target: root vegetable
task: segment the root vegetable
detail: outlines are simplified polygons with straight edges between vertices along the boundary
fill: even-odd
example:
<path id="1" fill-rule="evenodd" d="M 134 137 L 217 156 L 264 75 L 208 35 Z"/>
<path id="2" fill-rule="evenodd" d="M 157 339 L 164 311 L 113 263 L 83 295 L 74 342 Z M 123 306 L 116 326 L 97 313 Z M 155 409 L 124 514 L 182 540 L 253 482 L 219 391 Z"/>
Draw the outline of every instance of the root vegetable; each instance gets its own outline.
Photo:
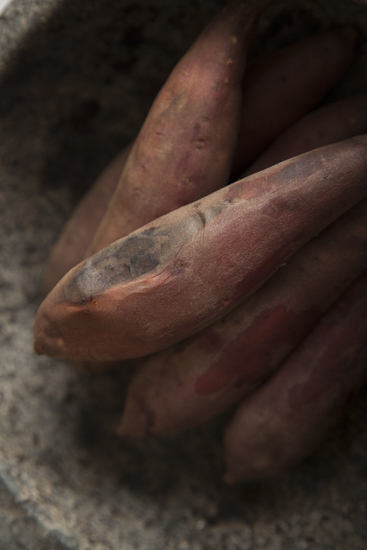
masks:
<path id="1" fill-rule="evenodd" d="M 367 272 L 351 286 L 310 335 L 268 382 L 241 405 L 226 431 L 225 446 L 227 469 L 225 480 L 230 483 L 240 481 L 260 479 L 275 475 L 292 466 L 310 454 L 326 432 L 340 418 L 351 399 L 358 391 L 367 376 Z"/>
<path id="2" fill-rule="evenodd" d="M 366 133 L 367 129 L 367 93 L 331 103 L 310 113 L 302 118 L 286 131 L 267 148 L 246 171 L 244 177 L 267 168 L 277 163 L 315 148 Z"/>
<path id="3" fill-rule="evenodd" d="M 339 79 L 350 64 L 355 52 L 356 32 L 348 27 L 334 31 L 330 31 L 316 35 L 257 61 L 247 69 L 244 82 L 243 110 L 239 137 L 232 170 L 234 174 L 239 174 L 278 136 L 316 105 Z"/>
<path id="4" fill-rule="evenodd" d="M 360 136 L 294 158 L 226 187 L 193 204 L 174 211 L 109 246 L 80 264 L 66 275 L 49 295 L 40 307 L 35 324 L 35 352 L 72 360 L 115 360 L 140 356 L 162 349 L 191 335 L 223 316 L 268 279 L 277 268 L 299 248 L 367 194 L 367 136 Z"/>

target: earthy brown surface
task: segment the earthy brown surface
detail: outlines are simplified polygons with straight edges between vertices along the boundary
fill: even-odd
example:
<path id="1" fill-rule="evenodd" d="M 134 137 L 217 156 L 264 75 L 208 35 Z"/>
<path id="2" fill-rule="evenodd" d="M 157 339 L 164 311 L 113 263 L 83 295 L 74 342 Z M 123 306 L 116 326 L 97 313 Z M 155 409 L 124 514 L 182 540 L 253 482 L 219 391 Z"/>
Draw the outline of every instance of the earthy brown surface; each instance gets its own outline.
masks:
<path id="1" fill-rule="evenodd" d="M 1 71 L 0 102 L 1 177 L 0 268 L 1 332 L 0 459 L 0 549 L 157 550 L 261 549 L 364 550 L 367 546 L 367 424 L 366 389 L 359 397 L 340 426 L 334 430 L 316 454 L 292 472 L 274 480 L 245 487 L 227 488 L 220 479 L 223 472 L 221 445 L 223 419 L 182 436 L 136 443 L 118 439 L 114 434 L 121 414 L 128 373 L 120 372 L 89 378 L 78 374 L 67 364 L 33 356 L 32 329 L 46 258 L 81 190 L 86 189 L 106 163 L 136 134 L 154 96 L 171 69 L 220 3 L 212 1 L 96 0 L 93 4 L 82 1 L 15 1 L 0 20 Z M 255 41 L 253 53 L 277 47 L 322 28 L 351 23 L 362 29 L 360 56 L 332 96 L 339 97 L 367 89 L 366 53 L 367 5 L 363 0 L 295 0 L 275 4 L 261 22 L 261 39 Z M 38 26 L 30 33 L 33 20 Z"/>

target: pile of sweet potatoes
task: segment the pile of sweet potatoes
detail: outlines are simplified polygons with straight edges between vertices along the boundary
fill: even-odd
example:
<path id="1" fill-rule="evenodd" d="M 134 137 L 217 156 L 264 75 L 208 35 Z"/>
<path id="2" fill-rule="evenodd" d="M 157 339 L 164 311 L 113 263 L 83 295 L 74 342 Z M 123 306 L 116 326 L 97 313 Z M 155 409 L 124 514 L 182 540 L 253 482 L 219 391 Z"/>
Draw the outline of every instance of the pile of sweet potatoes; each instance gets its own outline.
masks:
<path id="1" fill-rule="evenodd" d="M 306 456 L 343 411 L 347 399 L 356 392 L 367 376 L 367 252 L 367 101 L 367 94 L 315 108 L 352 62 L 357 35 L 350 28 L 325 32 L 246 65 L 247 51 L 259 17 L 271 0 L 235 0 L 213 19 L 173 71 L 157 97 L 136 140 L 112 162 L 76 210 L 55 247 L 47 270 L 45 286 L 49 293 L 39 310 L 35 325 L 35 352 L 78 362 L 85 370 L 100 371 L 124 359 L 146 356 L 132 380 L 119 433 L 135 437 L 170 434 L 201 424 L 232 405 L 239 406 L 224 436 L 228 482 L 265 477 L 283 470 Z"/>

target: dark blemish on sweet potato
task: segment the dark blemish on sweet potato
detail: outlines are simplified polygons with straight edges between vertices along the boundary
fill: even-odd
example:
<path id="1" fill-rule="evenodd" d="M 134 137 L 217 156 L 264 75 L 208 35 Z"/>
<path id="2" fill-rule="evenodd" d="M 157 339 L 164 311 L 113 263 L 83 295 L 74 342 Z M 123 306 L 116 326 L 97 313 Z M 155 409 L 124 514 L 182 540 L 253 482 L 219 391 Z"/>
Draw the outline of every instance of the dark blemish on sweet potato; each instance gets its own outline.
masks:
<path id="1" fill-rule="evenodd" d="M 174 117 L 177 110 L 179 110 L 187 94 L 186 90 L 182 89 L 179 91 L 175 91 L 171 86 L 171 92 L 170 90 L 171 95 L 167 95 L 165 103 L 168 106 L 163 110 L 161 112 L 161 120 L 164 120 L 166 118 Z"/>
<path id="2" fill-rule="evenodd" d="M 206 223 L 206 218 L 204 213 L 198 209 L 197 210 L 197 214 L 201 222 L 203 227 L 205 227 Z"/>
<path id="3" fill-rule="evenodd" d="M 207 329 L 205 332 L 204 338 L 202 338 L 200 347 L 208 353 L 216 353 L 222 351 L 227 341 L 216 331 Z"/>
<path id="4" fill-rule="evenodd" d="M 185 264 L 181 259 L 178 258 L 174 261 L 173 266 L 173 274 L 177 275 L 177 274 L 182 272 L 184 270 Z"/>
<path id="5" fill-rule="evenodd" d="M 206 141 L 206 136 L 208 132 L 208 122 L 203 119 L 199 119 L 195 124 L 192 130 L 191 139 L 190 137 L 190 142 L 195 143 L 197 150 L 201 150 L 207 147 Z"/>
<path id="6" fill-rule="evenodd" d="M 65 289 L 65 300 L 75 303 L 83 303 L 84 299 L 92 294 L 96 295 L 113 287 L 125 284 L 145 275 L 150 274 L 162 269 L 172 262 L 176 273 L 179 265 L 176 256 L 182 248 L 196 233 L 202 229 L 205 215 L 201 216 L 196 212 L 190 217 L 161 226 L 154 226 L 134 233 L 129 236 L 119 240 L 99 252 L 81 264 L 77 272 Z"/>
<path id="7" fill-rule="evenodd" d="M 130 274 L 135 278 L 150 272 L 154 270 L 160 263 L 158 258 L 149 253 L 145 254 L 141 254 L 132 256 L 130 260 Z"/>
<path id="8" fill-rule="evenodd" d="M 154 235 L 155 230 L 156 232 L 156 228 L 157 227 L 153 226 L 141 232 L 145 236 L 150 236 Z"/>
<path id="9" fill-rule="evenodd" d="M 198 138 L 196 141 L 196 149 L 199 150 L 203 150 L 205 147 L 205 140 L 202 138 Z"/>
<path id="10" fill-rule="evenodd" d="M 212 205 L 210 208 L 203 210 L 206 222 L 208 224 L 210 220 L 219 216 L 226 210 L 231 206 L 231 203 L 227 201 L 221 201 L 216 204 Z"/>
<path id="11" fill-rule="evenodd" d="M 208 346 L 212 341 L 214 332 L 210 332 L 201 345 L 205 351 L 219 353 L 219 357 L 211 364 L 207 371 L 198 378 L 195 385 L 195 390 L 198 395 L 209 395 L 219 392 L 229 385 L 233 385 L 238 388 L 245 384 L 258 384 L 270 373 L 273 366 L 272 363 L 279 349 L 286 346 L 290 349 L 298 344 L 312 328 L 316 321 L 322 313 L 315 308 L 299 313 L 290 310 L 284 305 L 278 305 L 263 311 L 251 325 L 237 335 L 236 339 L 229 343 L 224 339 L 216 341 L 216 345 L 212 350 Z"/>
<path id="12" fill-rule="evenodd" d="M 297 181 L 301 182 L 312 176 L 321 166 L 326 174 L 327 168 L 324 162 L 323 165 L 318 157 L 315 159 L 315 154 L 305 154 L 301 162 L 296 158 L 288 160 L 273 167 L 238 181 L 228 186 L 225 198 L 228 200 L 250 200 L 267 194 L 292 185 Z M 269 170 L 272 176 L 268 177 Z"/>

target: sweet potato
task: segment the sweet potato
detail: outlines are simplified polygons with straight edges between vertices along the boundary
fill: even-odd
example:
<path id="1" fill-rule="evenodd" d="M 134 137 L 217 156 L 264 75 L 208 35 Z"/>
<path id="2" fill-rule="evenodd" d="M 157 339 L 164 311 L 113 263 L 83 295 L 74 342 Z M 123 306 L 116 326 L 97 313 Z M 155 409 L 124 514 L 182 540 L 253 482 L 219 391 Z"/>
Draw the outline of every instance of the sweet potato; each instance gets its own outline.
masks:
<path id="1" fill-rule="evenodd" d="M 83 260 L 86 252 L 103 217 L 114 193 L 122 171 L 132 146 L 127 146 L 122 152 L 118 154 L 102 173 L 77 207 L 65 227 L 53 250 L 47 267 L 44 284 L 44 290 L 46 295 L 64 275 L 72 268 Z"/>
<path id="2" fill-rule="evenodd" d="M 367 375 L 367 273 L 364 273 L 345 293 L 304 342 L 289 358 L 281 369 L 268 382 L 241 405 L 226 431 L 225 446 L 227 469 L 225 480 L 230 483 L 238 481 L 260 479 L 274 475 L 292 466 L 310 454 L 325 433 L 340 417 L 353 396 L 357 393 Z"/>
<path id="3" fill-rule="evenodd" d="M 242 100 L 242 81 L 249 42 L 255 29 L 258 17 L 271 0 L 235 0 L 226 7 L 206 28 L 174 70 L 155 101 L 126 161 L 117 187 L 97 230 L 92 210 L 89 224 L 85 221 L 88 209 L 96 204 L 95 191 L 84 201 L 64 233 L 49 266 L 45 289 L 50 290 L 62 268 L 69 267 L 79 256 L 82 248 L 93 233 L 92 242 L 85 252 L 87 256 L 161 215 L 219 188 L 227 183 L 237 136 Z M 105 364 L 95 366 L 84 364 L 82 370 L 105 369 Z M 79 236 L 75 227 L 78 223 L 83 232 L 81 242 L 75 241 Z M 115 183 L 108 174 L 108 195 Z M 97 184 L 97 201 L 102 188 Z M 95 218 L 100 220 L 100 209 Z M 113 178 L 116 171 L 113 165 Z"/>
<path id="4" fill-rule="evenodd" d="M 232 170 L 236 174 L 240 174 L 250 162 L 254 160 L 274 139 L 317 104 L 337 81 L 351 63 L 355 51 L 356 33 L 353 29 L 348 27 L 335 31 L 329 31 L 305 40 L 257 61 L 253 65 L 249 64 L 244 79 L 243 110 L 239 137 Z"/>
<path id="5" fill-rule="evenodd" d="M 335 83 L 351 60 L 354 52 L 355 36 L 350 29 L 322 32 L 285 48 L 280 52 L 270 54 L 249 63 L 243 82 L 243 97 L 246 103 L 245 110 L 251 117 L 245 116 L 243 120 L 244 128 L 240 131 L 242 135 L 251 132 L 251 120 L 258 120 L 257 132 L 246 151 L 238 147 L 236 152 L 235 165 L 243 167 L 264 142 L 275 136 L 288 124 L 321 99 L 328 87 Z M 102 173 L 100 177 L 75 210 L 59 239 L 53 251 L 47 267 L 44 287 L 46 295 L 67 271 L 82 261 L 114 193 L 127 158 L 125 149 Z M 325 133 L 325 139 L 313 147 L 307 147 L 277 159 L 276 162 L 339 139 L 328 140 Z M 271 133 L 268 122 L 264 120 L 263 110 L 271 105 L 277 116 L 272 116 Z M 293 78 L 294 69 L 302 64 L 303 69 L 297 79 Z M 364 115 L 360 113 L 354 128 L 358 131 L 359 122 Z M 273 158 L 259 169 L 267 167 L 274 163 Z M 364 132 L 354 131 L 349 137 Z M 137 229 L 140 222 L 137 216 L 135 221 Z M 305 102 L 305 93 L 307 89 L 307 102 Z M 349 135 L 339 137 L 345 140 Z M 288 108 L 291 97 L 292 107 Z M 141 224 L 145 221 L 146 211 Z M 342 123 L 346 123 L 344 115 Z M 340 108 L 344 111 L 341 101 Z M 263 122 L 262 128 L 259 121 Z"/>
<path id="6" fill-rule="evenodd" d="M 273 142 L 244 173 L 245 176 L 255 173 L 284 160 L 321 146 L 336 142 L 365 133 L 367 129 L 367 94 L 363 94 L 337 101 L 315 110 L 302 118 Z"/>
<path id="7" fill-rule="evenodd" d="M 48 296 L 40 307 L 35 324 L 35 352 L 67 359 L 82 360 L 116 360 L 141 356 L 162 349 L 191 335 L 221 317 L 266 281 L 277 268 L 299 248 L 367 194 L 367 136 L 360 136 L 291 159 L 222 189 L 193 204 L 176 210 L 117 241 L 83 262 L 67 274 Z"/>
<path id="8" fill-rule="evenodd" d="M 252 296 L 224 318 L 193 336 L 185 342 L 152 356 L 137 373 L 130 384 L 124 413 L 118 434 L 140 437 L 150 434 L 167 435 L 197 426 L 233 405 L 260 385 L 304 338 L 324 313 L 356 277 L 367 268 L 367 198 L 346 213 L 300 250 L 262 287 Z"/>
<path id="9" fill-rule="evenodd" d="M 261 13 L 271 0 L 235 0 L 222 10 L 204 30 L 188 52 L 176 66 L 157 97 L 133 146 L 114 196 L 86 255 L 92 254 L 154 219 L 191 202 L 225 185 L 228 181 L 235 145 L 237 141 L 242 100 L 242 82 L 249 43 Z"/>

